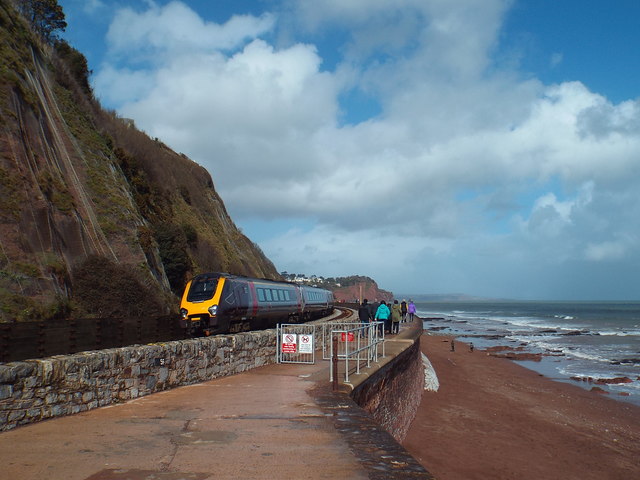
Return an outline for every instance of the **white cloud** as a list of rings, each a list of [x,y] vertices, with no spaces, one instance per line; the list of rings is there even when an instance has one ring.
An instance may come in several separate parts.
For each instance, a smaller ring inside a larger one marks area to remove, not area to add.
[[[627,246],[625,241],[607,241],[598,244],[588,243],[585,250],[585,255],[587,259],[595,261],[616,260],[623,259],[627,251]]]
[[[620,136],[633,138],[637,138],[640,127],[640,100],[631,101],[627,101],[615,106],[603,99],[592,106],[582,111],[577,118],[580,134],[584,137],[590,136],[600,139],[613,136],[618,137]]]
[[[223,25],[206,22],[184,3],[177,1],[173,1],[162,7],[152,3],[146,11],[140,13],[130,8],[124,8],[117,11],[110,28],[107,37],[112,53],[127,56],[138,55],[140,59],[161,61],[166,61],[166,56],[173,56],[193,50],[210,51],[220,49],[235,49],[249,38],[253,38],[273,28],[274,19],[271,15],[266,14],[258,18],[250,16],[234,16]],[[161,58],[155,58],[159,53]]]
[[[119,111],[148,132],[207,167],[236,222],[252,218],[305,217],[317,222],[312,232],[294,230],[262,242],[262,247],[281,269],[329,275],[376,272],[399,285],[414,281],[425,271],[427,289],[442,279],[440,286],[477,288],[468,292],[505,296],[513,284],[509,277],[524,273],[512,268],[516,263],[543,282],[542,266],[552,271],[564,262],[637,258],[630,239],[640,235],[633,213],[640,213],[640,105],[637,100],[613,104],[578,81],[549,85],[494,66],[492,58],[510,1],[405,0],[400,2],[320,0],[316,2],[294,2],[275,15],[234,17],[223,25],[207,22],[179,1],[141,11],[119,10],[110,28],[111,61],[98,72],[95,83],[99,96],[120,105]],[[373,96],[382,108],[381,114],[356,125],[341,125],[341,95],[355,86]],[[335,69],[323,71],[324,31],[340,30],[345,39]],[[318,41],[318,45],[293,41],[300,30]],[[285,27],[291,29],[277,47],[268,40]]]
[[[111,65],[106,64],[93,79],[94,90],[98,92],[98,96],[103,103],[114,105],[123,105],[132,102],[138,101],[146,96],[149,90],[151,72],[142,70],[131,70],[127,68],[122,68],[118,69]]]

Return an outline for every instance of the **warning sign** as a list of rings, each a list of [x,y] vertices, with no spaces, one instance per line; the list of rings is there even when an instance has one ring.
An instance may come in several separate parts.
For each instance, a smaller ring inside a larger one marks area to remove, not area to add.
[[[304,335],[300,335],[299,352],[300,353],[313,353],[313,335],[307,334],[302,334]]]
[[[296,353],[297,349],[297,334],[286,333],[282,335],[281,349],[283,353]]]
[[[341,335],[341,341],[344,342],[353,342],[354,340],[354,332],[342,332]]]

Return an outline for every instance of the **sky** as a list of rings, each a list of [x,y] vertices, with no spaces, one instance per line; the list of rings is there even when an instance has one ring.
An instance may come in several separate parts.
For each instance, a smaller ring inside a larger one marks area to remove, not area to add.
[[[634,0],[334,0],[59,0],[69,24],[63,37],[88,57],[93,91],[104,107],[135,121],[136,126],[207,168],[233,220],[282,271],[327,277],[366,275],[397,295],[461,293],[480,297],[532,300],[640,300],[640,28],[640,2]]]

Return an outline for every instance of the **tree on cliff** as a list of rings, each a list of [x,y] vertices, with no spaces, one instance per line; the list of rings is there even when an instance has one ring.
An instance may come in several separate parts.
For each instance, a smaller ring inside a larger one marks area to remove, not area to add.
[[[36,32],[37,32],[48,42],[56,38],[58,30],[64,31],[67,26],[63,9],[57,2],[57,0],[16,0],[16,4],[18,9],[29,22]]]
[[[69,72],[86,95],[93,98],[93,93],[89,82],[89,78],[93,71],[88,68],[88,63],[86,58],[83,54],[73,47],[66,41],[61,39],[56,41],[54,45],[57,53],[62,60],[67,64]],[[69,82],[65,82],[64,76],[59,75],[57,80],[68,88],[70,88]]]

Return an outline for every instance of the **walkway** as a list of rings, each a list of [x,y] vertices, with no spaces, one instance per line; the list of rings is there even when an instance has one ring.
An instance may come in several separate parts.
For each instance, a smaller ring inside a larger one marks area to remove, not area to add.
[[[388,433],[381,428],[345,394],[331,392],[328,377],[329,363],[318,359],[316,365],[270,365],[237,375],[143,397],[120,405],[102,408],[72,416],[45,421],[0,434],[1,478],[27,480],[57,479],[72,480],[170,480],[243,479],[427,479],[432,478]],[[389,340],[388,351],[393,351],[393,340]]]

